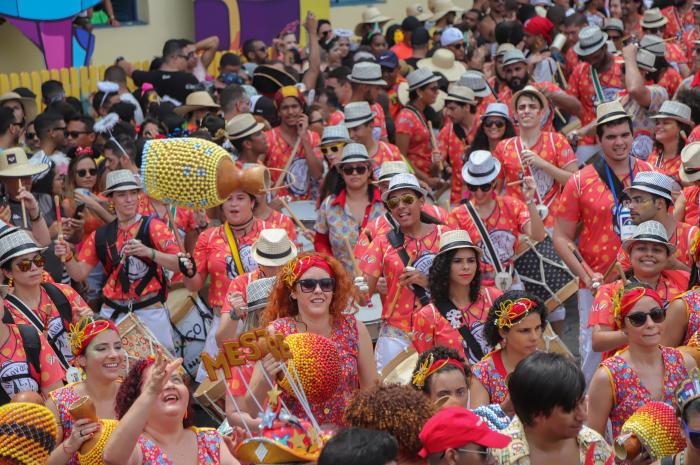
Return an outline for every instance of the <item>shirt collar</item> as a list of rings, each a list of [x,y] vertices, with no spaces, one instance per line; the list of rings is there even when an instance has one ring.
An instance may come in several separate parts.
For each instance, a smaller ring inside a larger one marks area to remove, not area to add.
[[[346,198],[347,196],[345,188],[344,188],[335,198],[331,203],[331,206],[336,206],[338,205],[345,209]],[[375,187],[373,191],[373,197],[371,203],[372,204],[376,202],[381,202],[381,195],[379,189]]]

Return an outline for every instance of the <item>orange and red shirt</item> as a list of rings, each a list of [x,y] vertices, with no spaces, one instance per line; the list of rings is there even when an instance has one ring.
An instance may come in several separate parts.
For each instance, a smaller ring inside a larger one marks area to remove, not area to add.
[[[327,126],[334,126],[340,124],[344,121],[344,113],[340,110],[335,110],[329,117],[328,121]]]
[[[371,125],[373,138],[376,140],[384,139],[385,141],[388,137],[388,133],[386,127],[386,117],[383,109],[380,104],[376,102],[370,105],[370,110],[376,114]],[[329,117],[329,126],[341,124],[344,120],[344,113],[337,111]]]
[[[579,56],[575,52],[573,46],[572,46],[567,49],[564,55],[565,62],[566,66],[567,74],[569,77],[573,72],[573,71],[580,62]]]
[[[137,302],[145,295],[159,292],[161,288],[160,280],[155,277],[150,280],[139,296],[135,290],[140,280],[145,274],[149,267],[153,265],[150,259],[144,259],[134,256],[126,257],[129,262],[129,268],[130,286],[127,292],[123,291],[118,275],[122,267],[120,263],[113,264],[113,270],[103,287],[103,296],[111,300],[128,300],[133,299]],[[156,218],[151,218],[148,227],[148,232],[155,249],[165,254],[177,254],[179,249],[172,232],[166,224]],[[85,262],[95,267],[100,261],[96,251],[95,232],[92,232],[84,242],[77,259]],[[127,240],[135,238],[144,218],[130,225],[127,229],[117,228],[116,249],[120,254]],[[118,261],[121,257],[110,257],[114,261]]]
[[[651,154],[647,160],[647,162],[651,165],[658,171],[672,178],[681,185],[679,174],[680,169],[682,164],[680,154],[672,157],[666,157],[655,147]]]
[[[554,209],[553,214],[565,220],[578,224],[583,223],[579,238],[579,249],[583,258],[594,271],[604,274],[614,261],[621,244],[620,238],[613,230],[613,214],[614,201],[612,192],[605,182],[601,180],[593,165],[588,165],[569,178]],[[632,171],[633,175],[641,171],[653,171],[652,167],[647,163],[632,157]],[[621,181],[627,187],[631,182],[629,172]]]
[[[463,140],[457,135],[454,129],[454,124],[450,123],[443,126],[438,135],[437,139],[441,154],[445,156],[452,170],[450,204],[455,205],[459,204],[463,196],[462,188],[464,184],[461,173],[464,161],[465,152],[470,139]]]
[[[521,200],[508,196],[496,196],[496,205],[488,217],[482,220],[501,265],[505,268],[512,262],[519,245],[519,235],[526,234],[526,226],[530,221],[531,217],[527,206]],[[476,225],[470,215],[466,205],[461,205],[450,212],[446,225],[452,228],[466,230],[475,245],[482,249],[482,282],[486,285],[493,285],[495,272],[492,260]]]
[[[200,234],[194,249],[193,257],[197,265],[198,273],[211,276],[211,282],[208,297],[210,307],[222,307],[225,301],[225,296],[232,279],[239,275],[226,234],[224,225],[209,228]],[[249,231],[243,236],[236,236],[235,239],[244,273],[255,270],[258,266],[252,255],[252,245],[258,238],[261,231],[268,228],[267,223],[259,219],[255,218]]]
[[[409,134],[409,146],[406,154],[406,158],[413,168],[429,174],[432,163],[432,151],[430,135],[427,124],[422,117],[418,116],[415,111],[408,108],[402,108],[399,113],[396,122],[396,133]]]
[[[382,163],[389,161],[405,161],[400,151],[396,145],[387,142],[381,141],[377,141],[377,151],[373,154],[369,154],[372,164],[374,177],[374,181],[378,179]]]
[[[682,193],[686,200],[685,204],[684,221],[686,224],[696,225],[700,224],[700,185],[693,185],[683,189]]]
[[[692,268],[694,261],[690,254],[690,243],[698,243],[700,240],[700,230],[697,226],[693,226],[683,222],[678,222],[668,241],[676,246],[675,257],[681,262]],[[631,264],[629,255],[624,249],[620,248],[617,255],[616,261],[620,263],[625,271],[631,268]]]
[[[291,195],[294,200],[307,200],[311,198],[311,179],[309,175],[309,169],[303,144],[299,144],[295,158],[286,169],[287,162],[292,152],[293,146],[288,144],[281,134],[280,126],[265,132],[267,140],[268,150],[265,156],[265,166],[282,170],[287,169],[290,174],[285,174],[277,170],[271,170],[271,179],[273,186],[281,175],[285,175],[286,179],[281,183],[288,186],[278,190],[276,195]],[[306,131],[311,147],[317,147],[320,142],[320,136],[312,131]],[[323,155],[315,148],[313,155],[321,160]]]
[[[686,31],[683,35],[682,43],[686,53],[686,58],[688,63],[693,63],[694,57],[695,41],[700,40],[700,32],[696,26],[693,26],[693,28]]]
[[[405,78],[399,75],[395,83],[391,88],[387,90],[387,94],[389,106],[389,110],[390,116],[393,121],[396,121],[399,112],[403,106],[400,102],[398,98],[398,87],[400,83],[405,82]]]
[[[680,73],[673,67],[668,67],[662,75],[659,80],[658,85],[666,88],[668,93],[669,97],[673,97],[675,94],[683,79]]]
[[[678,69],[678,65],[685,64],[688,62],[686,55],[681,46],[676,43],[672,42],[666,42],[666,52],[665,57],[668,63],[674,68]],[[669,95],[673,95],[670,91],[669,89]]]
[[[549,105],[545,110],[545,114],[540,124],[540,128],[544,131],[554,131],[553,121],[554,117],[554,112]],[[507,105],[511,112],[513,112],[512,105],[511,105],[513,94],[511,88],[504,84],[499,92],[498,101]],[[564,92],[557,84],[545,81],[546,82],[533,82],[529,83],[541,91],[545,90],[551,93],[560,93]]]
[[[695,27],[695,21],[692,7],[681,16],[675,6],[669,6],[661,10],[661,13],[669,20],[665,27],[664,34],[664,38],[673,38],[676,40],[680,41],[684,33]]]
[[[542,169],[525,167],[521,160],[524,147],[520,138],[518,136],[500,141],[494,152],[494,156],[502,163],[501,173],[505,174],[506,188],[506,195],[525,201],[520,184],[509,185],[509,183],[520,181],[523,174],[532,175],[536,183],[538,192],[544,204],[551,207],[558,197],[563,187],[549,174]],[[544,160],[561,169],[565,169],[577,163],[575,154],[565,136],[559,133],[549,132],[542,132],[537,141],[529,150],[535,153]],[[553,227],[554,221],[554,216],[550,214],[544,219],[545,227]]]
[[[289,216],[285,215],[277,210],[271,209],[269,215],[267,219],[263,220],[266,224],[268,228],[273,228],[284,229],[287,233],[288,237],[292,242],[297,243],[298,238],[296,229],[295,225],[293,221]]]

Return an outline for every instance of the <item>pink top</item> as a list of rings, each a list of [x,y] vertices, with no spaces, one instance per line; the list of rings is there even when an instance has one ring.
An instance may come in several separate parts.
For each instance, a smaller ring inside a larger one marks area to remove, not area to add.
[[[473,365],[471,369],[473,374],[482,384],[486,389],[489,395],[489,403],[502,403],[508,395],[508,389],[506,383],[507,373],[503,364],[502,359],[501,348],[485,356],[481,361]],[[493,366],[490,362],[489,359],[493,360]]]
[[[216,465],[220,464],[220,457],[221,437],[217,431],[212,429],[201,429],[192,427],[191,429],[195,432],[197,440],[197,464]],[[151,440],[141,435],[138,440],[138,447],[141,449],[143,465],[175,465],[161,448]]]
[[[60,440],[64,441],[70,436],[74,422],[68,410],[69,406],[80,398],[76,390],[77,383],[73,383],[55,390],[49,394],[49,398],[55,403],[63,432],[63,436]],[[77,454],[72,454],[67,463],[69,465],[77,465],[78,463]]]

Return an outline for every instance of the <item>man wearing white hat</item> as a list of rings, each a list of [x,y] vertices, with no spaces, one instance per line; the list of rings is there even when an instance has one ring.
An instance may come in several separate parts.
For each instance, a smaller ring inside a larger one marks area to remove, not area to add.
[[[680,219],[686,223],[696,225],[700,224],[700,141],[694,141],[686,145],[681,152],[681,166],[679,170],[679,177],[685,187],[682,192],[682,195],[678,198],[674,209]]]
[[[604,155],[573,175],[567,182],[554,212],[555,218],[553,240],[556,251],[571,271],[579,277],[582,287],[577,295],[581,325],[580,353],[584,372],[589,380],[600,361],[599,355],[591,352],[590,331],[587,327],[588,316],[593,299],[592,289],[595,282],[601,282],[603,276],[613,263],[621,243],[620,232],[626,223],[624,212],[627,201],[623,191],[640,171],[652,171],[650,164],[630,156],[633,141],[632,120],[618,101],[600,104],[597,109],[596,133]],[[580,254],[595,273],[590,277],[569,247],[577,242]]]
[[[386,127],[386,118],[382,107],[376,101],[380,91],[388,84],[382,78],[382,72],[381,67],[378,63],[361,62],[354,65],[350,76],[348,76],[348,80],[351,84],[352,92],[349,102],[368,102],[375,114],[373,121],[373,137],[377,140],[388,140],[388,135]]]
[[[364,145],[372,162],[375,180],[377,179],[381,165],[386,161],[405,161],[397,146],[383,140],[377,140],[374,136],[373,124],[377,116],[368,102],[364,101],[352,102],[345,106],[344,110],[345,120],[345,124],[352,140],[360,144]]]
[[[242,163],[259,163],[268,151],[267,140],[264,133],[265,125],[259,122],[249,113],[242,113],[232,118],[226,125],[226,133],[229,140],[235,148],[238,156],[238,160]]]

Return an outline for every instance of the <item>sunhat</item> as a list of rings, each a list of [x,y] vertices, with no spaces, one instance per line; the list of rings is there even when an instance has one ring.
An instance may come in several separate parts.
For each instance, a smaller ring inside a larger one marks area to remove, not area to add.
[[[489,151],[483,150],[476,150],[470,154],[468,161],[464,165],[462,169],[462,177],[465,182],[470,185],[483,185],[491,183],[498,175],[501,169],[500,161],[492,155]]]
[[[354,64],[352,70],[351,75],[348,76],[348,81],[358,84],[374,85],[381,86],[385,86],[388,84],[382,78],[382,72],[380,64],[369,62],[360,62]]]
[[[673,100],[665,100],[662,104],[657,114],[650,117],[653,119],[673,119],[681,123],[694,126],[694,122],[692,120],[692,112],[689,106],[681,102]]]
[[[220,109],[220,105],[216,104],[209,93],[205,91],[197,91],[189,94],[186,98],[185,104],[177,107],[173,111],[177,114],[183,116],[193,111],[205,109],[212,110],[216,110]]]
[[[265,307],[268,301],[277,278],[273,276],[274,277],[260,278],[250,282],[246,287],[246,300],[247,298],[246,309],[248,311],[261,309]]]
[[[468,87],[455,84],[448,87],[448,92],[445,98],[446,103],[450,101],[468,104],[472,105],[476,105],[477,103],[473,90]]]
[[[411,91],[422,87],[433,82],[439,81],[441,77],[437,76],[431,69],[420,67],[407,75],[406,80],[408,86],[408,90]]]
[[[34,120],[38,114],[38,110],[36,100],[31,98],[21,96],[20,94],[11,91],[0,95],[0,107],[2,107],[4,102],[15,100],[18,100],[21,104],[25,114],[25,118],[26,122]]]
[[[442,233],[440,237],[438,255],[442,254],[450,250],[465,248],[470,248],[476,251],[478,257],[481,257],[482,251],[478,246],[474,245],[467,231],[459,229],[455,230],[452,230]]]
[[[51,166],[47,163],[30,163],[24,150],[18,147],[13,147],[0,152],[0,177],[24,177],[37,175],[47,171]]]
[[[580,56],[587,56],[593,54],[606,44],[608,37],[606,33],[596,26],[586,26],[579,33],[579,41],[574,46],[574,52]]]
[[[362,19],[355,27],[354,31],[355,35],[360,36],[362,35],[362,31],[363,25],[368,24],[377,24],[381,27],[385,23],[393,18],[383,15],[379,9],[375,7],[368,7],[361,13]]]
[[[674,202],[672,194],[673,189],[676,182],[670,177],[662,173],[653,171],[645,171],[637,174],[631,184],[623,190],[627,193],[632,190],[644,191],[667,199],[673,204]]]
[[[237,115],[226,124],[226,133],[230,140],[234,140],[241,139],[256,133],[265,129],[265,125],[258,122],[252,114],[248,113],[243,113],[238,115]]]
[[[528,61],[522,51],[516,48],[512,48],[505,51],[503,55],[502,64],[503,67],[517,63],[522,62],[526,63]]]
[[[142,188],[135,175],[129,170],[124,169],[120,170],[112,171],[107,174],[105,191],[103,191],[103,195],[107,195],[118,191],[141,190]]]
[[[474,92],[474,96],[482,98],[493,94],[484,76],[481,72],[473,70],[468,70],[462,74],[456,84],[471,88]]]
[[[654,72],[657,70],[654,66],[656,58],[654,54],[647,50],[643,49],[639,49],[637,52],[636,59],[637,64],[640,69],[650,72]]]
[[[341,124],[330,126],[326,126],[324,127],[320,145],[323,146],[333,145],[341,143],[348,143],[352,141],[349,135],[346,124],[342,123]]]
[[[646,34],[642,36],[639,44],[639,48],[650,52],[656,56],[664,57],[666,53],[666,42],[660,37],[656,35],[650,34]]]
[[[508,120],[508,121],[512,121],[509,112],[508,106],[504,103],[489,103],[484,113],[483,113],[480,118],[482,122],[485,119],[490,116],[496,116],[501,117]]]
[[[517,105],[518,100],[524,95],[532,96],[536,98],[539,102],[543,109],[549,106],[548,102],[545,96],[534,86],[530,85],[526,85],[524,88],[514,94],[511,100],[511,104],[514,111]]]
[[[630,117],[618,99],[612,101],[599,104],[596,110],[596,125],[602,125],[616,120]]]
[[[451,50],[444,48],[440,48],[435,51],[432,57],[422,59],[417,62],[419,69],[425,68],[435,72],[439,72],[450,82],[457,82],[465,69],[463,65],[455,60],[454,54]]]
[[[46,250],[46,247],[39,247],[25,230],[17,228],[2,237],[2,241],[0,241],[0,266],[12,259],[27,254],[37,252],[41,253]]]
[[[664,16],[659,8],[652,8],[645,11],[641,23],[641,28],[651,29],[660,28],[668,23],[668,18]]]
[[[384,161],[381,165],[377,182],[381,182],[388,181],[393,177],[398,174],[403,173],[410,173],[407,164],[403,161]]]
[[[259,265],[272,267],[283,266],[297,255],[297,248],[289,238],[286,230],[274,228],[272,229],[265,229],[261,231],[259,237],[251,247],[252,258]]]
[[[355,143],[349,143],[343,147],[342,159],[338,163],[338,165],[348,163],[352,163],[371,162],[366,148],[363,144]]]
[[[398,173],[392,177],[388,188],[382,195],[382,200],[386,202],[390,194],[398,190],[405,189],[409,189],[414,191],[425,197],[427,193],[426,190],[421,187],[415,175],[408,173]]]
[[[687,183],[692,183],[700,180],[700,141],[696,141],[685,145],[681,152],[681,159],[682,165],[679,171],[679,176],[681,180]]]
[[[451,12],[458,14],[462,11],[462,9],[454,5],[451,0],[436,0],[434,4],[435,12],[430,19],[431,21],[436,22],[438,21],[446,15]]]
[[[406,8],[406,15],[416,17],[420,22],[424,22],[431,18],[432,13],[424,8],[419,2]]]

